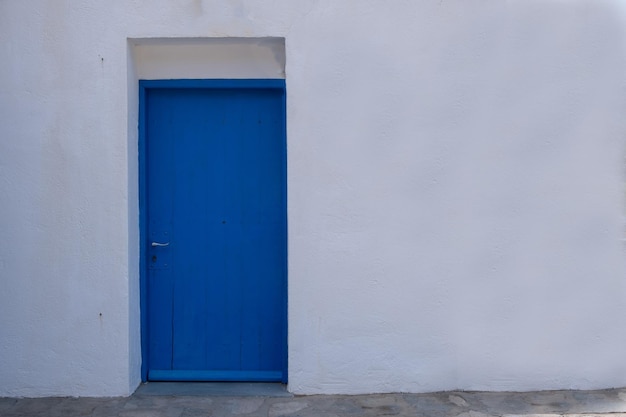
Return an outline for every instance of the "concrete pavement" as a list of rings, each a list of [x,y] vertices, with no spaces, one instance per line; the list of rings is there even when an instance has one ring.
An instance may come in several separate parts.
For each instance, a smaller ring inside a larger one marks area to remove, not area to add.
[[[519,393],[479,392],[446,392],[426,394],[410,394],[334,395],[293,396],[281,388],[237,391],[228,389],[205,389],[200,385],[172,385],[153,386],[147,390],[148,384],[128,398],[0,398],[0,417],[42,416],[57,417],[79,416],[102,417],[114,416],[125,417],[187,417],[212,416],[273,417],[286,416],[295,417],[326,416],[330,417],[351,416],[479,417],[556,417],[565,415],[571,417],[610,415],[614,417],[626,417],[626,388],[594,391],[550,391]]]

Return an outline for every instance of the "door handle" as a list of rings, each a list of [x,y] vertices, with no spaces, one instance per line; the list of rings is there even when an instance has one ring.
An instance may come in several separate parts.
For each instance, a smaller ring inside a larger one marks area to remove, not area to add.
[[[151,245],[153,247],[164,247],[169,246],[170,242],[162,243],[156,242],[152,242]]]

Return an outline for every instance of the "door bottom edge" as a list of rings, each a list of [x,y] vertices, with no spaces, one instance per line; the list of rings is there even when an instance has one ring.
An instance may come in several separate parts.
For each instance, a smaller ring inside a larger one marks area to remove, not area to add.
[[[148,370],[148,381],[166,381],[209,382],[213,381],[228,382],[283,382],[283,371],[220,371],[198,370]]]

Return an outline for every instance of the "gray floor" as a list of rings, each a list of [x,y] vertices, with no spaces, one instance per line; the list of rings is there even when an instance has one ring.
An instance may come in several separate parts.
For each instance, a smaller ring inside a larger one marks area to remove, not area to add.
[[[152,416],[177,417],[208,416],[299,416],[303,417],[316,416],[371,416],[502,417],[556,417],[564,415],[574,417],[608,415],[626,417],[626,388],[596,391],[552,391],[521,393],[448,392],[428,394],[382,394],[347,396],[339,395],[293,396],[285,391],[284,386],[271,384],[163,383],[151,383],[140,387],[135,394],[127,398],[0,398],[0,417],[23,416],[113,416],[136,417]]]

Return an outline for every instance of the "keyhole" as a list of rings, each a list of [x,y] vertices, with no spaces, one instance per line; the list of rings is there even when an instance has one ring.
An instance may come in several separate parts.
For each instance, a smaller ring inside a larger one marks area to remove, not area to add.
[[[152,260],[153,263],[155,263],[157,259],[156,255],[153,255],[151,260]]]

